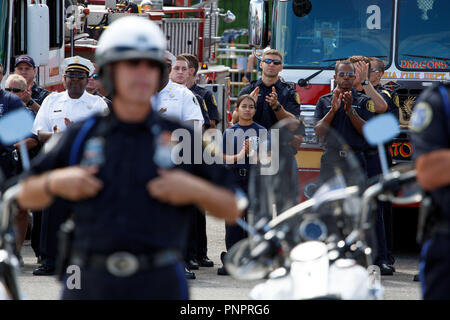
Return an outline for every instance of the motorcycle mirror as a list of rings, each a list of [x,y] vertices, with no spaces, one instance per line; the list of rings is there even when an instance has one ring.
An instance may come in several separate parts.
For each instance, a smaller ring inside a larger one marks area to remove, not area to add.
[[[15,143],[30,136],[34,120],[32,115],[24,109],[20,109],[8,113],[0,119],[0,141],[5,145],[10,145]]]
[[[224,258],[224,265],[229,274],[234,278],[240,280],[258,280],[263,278],[267,276],[272,270],[270,266],[259,260],[251,258],[251,252],[254,246],[252,244],[250,239],[243,239],[235,244],[227,253]]]
[[[0,140],[3,145],[8,146],[21,141],[20,148],[22,163],[24,170],[26,171],[30,168],[29,162],[28,151],[24,141],[22,141],[30,136],[33,125],[34,119],[30,112],[24,109],[19,109],[8,113],[0,119]]]
[[[373,145],[373,146],[377,145],[381,162],[383,172],[383,176],[384,175],[388,174],[388,168],[386,156],[383,144],[391,140],[399,134],[400,132],[398,120],[390,113],[384,113],[386,114],[379,115],[366,122],[363,128],[363,132],[365,137],[369,144]]]

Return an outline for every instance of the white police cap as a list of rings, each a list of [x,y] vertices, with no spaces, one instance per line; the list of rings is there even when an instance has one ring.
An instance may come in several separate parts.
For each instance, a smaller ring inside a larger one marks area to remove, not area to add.
[[[93,74],[95,70],[95,68],[91,61],[85,58],[78,56],[75,56],[64,59],[63,68],[64,72],[71,71],[69,70],[78,71],[83,71],[87,72],[89,76]]]

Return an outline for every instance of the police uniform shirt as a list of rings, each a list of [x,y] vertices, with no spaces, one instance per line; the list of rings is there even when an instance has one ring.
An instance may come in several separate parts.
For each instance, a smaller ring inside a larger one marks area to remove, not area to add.
[[[250,94],[258,86],[260,89],[257,101],[256,110],[253,120],[267,129],[270,129],[278,120],[275,113],[265,99],[272,91],[272,86],[267,87],[260,78],[260,80],[255,81],[243,88],[239,94],[239,96],[246,94]],[[298,119],[300,115],[300,100],[298,94],[287,84],[279,80],[274,84],[279,103],[284,107],[284,109],[294,115]]]
[[[200,110],[201,110],[204,121],[204,125],[208,128],[210,127],[210,120],[207,107],[205,102],[203,98],[198,94],[194,93],[196,92],[190,91],[193,93],[197,100],[200,106]]]
[[[51,92],[43,88],[38,86],[36,82],[34,82],[31,92],[31,98],[35,101],[40,105],[42,105],[43,101]]]
[[[345,142],[355,151],[363,151],[369,148],[369,146],[365,139],[353,126],[350,119],[346,114],[344,106],[344,101],[342,100],[341,104],[332,121],[330,127],[333,128],[344,141],[343,142],[339,142],[325,138],[325,142],[328,148],[338,148],[342,147],[342,143]],[[366,121],[375,115],[374,102],[367,96],[358,92],[354,89],[352,89],[352,93],[353,101],[352,105],[354,109],[361,118]],[[315,111],[315,117],[317,121],[321,120],[330,111],[333,98],[333,93],[329,93],[319,98]]]
[[[386,88],[380,85],[377,86],[373,88],[377,89],[376,90],[383,98],[386,102],[388,107],[387,112],[389,112],[393,114],[398,120],[399,118],[399,99],[398,95],[394,92],[392,92]]]
[[[254,122],[248,126],[241,126],[238,122],[229,128],[226,129],[223,135],[223,153],[229,155],[236,155],[242,150],[245,139],[252,137],[257,137],[258,145],[259,147],[260,143],[260,138],[260,133],[264,131],[267,133],[265,138],[270,140],[269,132],[266,128]],[[250,169],[250,165],[247,157],[245,163],[238,163],[230,164],[230,167],[234,169]]]
[[[199,103],[192,92],[184,86],[175,83],[170,80],[166,86],[159,94],[159,105],[154,105],[154,110],[158,111],[162,108],[166,108],[166,110],[163,114],[164,116],[174,118],[180,121],[198,120],[203,126],[204,120]]]
[[[54,93],[45,98],[36,116],[32,131],[35,135],[40,131],[44,131],[53,132],[53,128],[56,124],[59,131],[63,131],[67,128],[64,119],[67,118],[72,122],[78,122],[85,119],[94,114],[107,112],[108,107],[104,100],[98,96],[92,95],[85,91],[79,99],[73,99],[69,97],[67,90],[59,93]]]
[[[219,114],[217,102],[215,98],[213,93],[211,91],[196,84],[195,84],[190,88],[189,88],[191,91],[201,96],[205,102],[208,111],[209,119],[211,120],[220,121],[220,116]]]
[[[148,182],[158,176],[156,161],[161,137],[170,137],[171,132],[183,127],[180,123],[163,117],[158,112],[151,112],[146,121],[138,124],[122,123],[112,112],[107,116],[96,116],[97,122],[87,134],[76,155],[79,164],[86,155],[92,155],[92,142],[101,135],[104,143],[94,149],[102,154],[104,161],[100,164],[97,176],[103,183],[103,189],[93,198],[68,204],[72,207],[76,226],[73,245],[74,249],[96,253],[111,253],[117,251],[126,251],[136,253],[148,253],[154,250],[169,248],[183,250],[187,242],[188,226],[190,216],[195,208],[193,205],[175,206],[162,202],[150,196],[146,187]],[[72,148],[83,123],[76,123],[60,135],[54,136],[47,142],[48,150],[39,154],[32,162],[31,174],[39,174],[48,170],[68,166]],[[235,192],[237,187],[232,174],[224,165],[210,164],[195,164],[192,160],[195,156],[193,151],[191,163],[184,163],[177,167]],[[194,141],[190,141],[193,148]]]
[[[420,156],[437,150],[450,148],[450,110],[446,111],[442,97],[436,85],[423,92],[417,101],[414,108],[410,123],[411,139],[414,149],[414,158],[416,159]],[[431,191],[431,196],[439,205],[446,218],[450,220],[450,185]],[[448,97],[450,95],[450,87],[448,84],[446,87]]]

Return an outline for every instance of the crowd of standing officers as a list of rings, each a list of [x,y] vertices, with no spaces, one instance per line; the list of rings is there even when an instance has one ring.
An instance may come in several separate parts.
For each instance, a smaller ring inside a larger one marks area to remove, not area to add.
[[[63,299],[114,299],[118,298],[183,299],[189,298],[186,279],[196,279],[194,271],[201,267],[214,267],[214,262],[207,256],[206,213],[226,220],[225,242],[227,251],[247,234],[234,222],[239,217],[246,219],[246,210],[238,206],[241,191],[248,192],[251,151],[251,141],[260,138],[249,133],[269,129],[279,121],[288,118],[299,122],[300,129],[293,138],[294,152],[300,147],[304,133],[304,127],[300,117],[300,95],[279,76],[283,68],[283,55],[275,49],[265,50],[259,63],[261,77],[241,90],[233,116],[233,125],[224,131],[223,158],[228,165],[185,164],[168,165],[161,162],[168,145],[166,137],[179,128],[190,130],[215,128],[220,121],[217,103],[213,94],[196,83],[199,62],[193,54],[183,54],[176,57],[167,51],[164,36],[152,22],[134,17],[117,20],[105,31],[99,40],[95,63],[79,56],[66,58],[62,67],[65,92],[50,92],[38,86],[35,80],[37,69],[31,56],[16,57],[14,72],[5,82],[5,89],[0,91],[0,115],[25,107],[36,118],[26,145],[33,159],[30,171],[22,173],[21,188],[18,198],[20,209],[15,219],[17,253],[19,257],[28,227],[29,212],[32,213],[31,245],[40,266],[32,272],[37,276],[55,275],[59,256],[58,233],[64,221],[73,220],[75,224],[69,251],[64,253],[69,264],[79,265],[83,271],[82,290],[63,290]],[[385,67],[381,59],[355,56],[336,63],[334,79],[336,84],[334,91],[318,99],[315,114],[317,121],[314,130],[325,146],[319,179],[327,180],[332,163],[345,160],[348,154],[327,140],[328,129],[332,128],[343,137],[351,148],[368,178],[381,174],[378,151],[367,143],[362,133],[364,123],[378,114],[390,112],[398,117],[398,100],[394,93],[379,84]],[[391,204],[382,202],[377,206],[375,230],[377,241],[375,261],[383,275],[392,275],[395,271],[392,249]],[[21,174],[22,169],[13,154],[18,151],[17,145],[1,147],[0,166],[6,179]],[[229,131],[243,133],[242,140],[227,141]],[[297,163],[292,153],[292,176],[297,176]],[[420,118],[415,121],[420,132],[425,120]],[[218,275],[229,275],[222,265],[217,271]],[[222,263],[227,252],[221,254]]]

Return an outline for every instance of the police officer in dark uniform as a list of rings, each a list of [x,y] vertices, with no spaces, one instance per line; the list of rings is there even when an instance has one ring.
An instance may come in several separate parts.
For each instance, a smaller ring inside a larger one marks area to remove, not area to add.
[[[335,175],[334,168],[336,162],[345,165],[349,150],[344,148],[348,145],[360,163],[361,167],[365,169],[365,163],[364,152],[368,146],[362,132],[362,127],[366,121],[370,119],[374,114],[373,109],[374,102],[367,96],[359,93],[353,88],[353,82],[355,78],[355,69],[353,65],[350,61],[341,61],[336,65],[334,78],[337,85],[334,92],[325,95],[318,99],[315,111],[315,117],[318,121],[314,129],[317,135],[320,139],[324,139],[325,146],[325,150],[321,159],[320,181],[324,182]],[[334,136],[327,137],[329,127],[334,129],[344,141],[336,141]]]
[[[412,142],[414,147],[415,165],[417,172],[417,179],[422,188],[430,195],[434,209],[429,211],[425,226],[425,233],[422,241],[423,243],[419,268],[419,277],[421,282],[423,298],[432,300],[443,299],[450,300],[450,170],[450,85],[436,84],[420,95],[415,105],[410,124]]]
[[[374,110],[376,114],[381,114],[387,112],[393,112],[398,119],[398,109],[394,104],[388,91],[381,89],[380,80],[384,71],[384,65],[382,61],[376,58],[371,59],[367,57],[359,56],[354,56],[348,59],[355,64],[356,76],[354,83],[355,89],[371,98],[374,102]],[[393,265],[395,261],[392,255],[392,225],[391,204],[385,202],[377,201],[375,225],[375,231],[377,242],[377,254],[374,263],[379,266],[382,275],[392,275],[395,270]],[[367,174],[369,179],[378,177],[382,172],[379,154],[377,148],[369,145],[364,151]],[[386,151],[388,158],[388,162],[391,163],[390,153]],[[386,226],[387,224],[389,232],[389,237],[387,236]],[[385,216],[389,220],[385,221]],[[390,242],[388,247],[388,237]]]
[[[264,52],[260,65],[262,69],[262,75],[261,79],[254,81],[242,89],[239,95],[250,94],[257,100],[257,109],[253,120],[267,129],[269,129],[278,121],[288,117],[298,119],[300,112],[300,99],[297,93],[286,83],[280,80],[279,75],[283,68],[282,63],[282,56],[278,51],[273,49]],[[235,123],[239,120],[235,117],[236,111],[233,115],[233,122]]]
[[[397,93],[382,85],[381,85],[380,81],[384,74],[385,66],[383,61],[376,57],[370,57],[369,80],[375,89],[383,98],[386,102],[388,107],[386,112],[391,112],[398,120],[400,109],[399,98]],[[381,202],[382,208],[386,241],[387,256],[386,258],[388,266],[394,271],[395,271],[394,263],[396,262],[392,252],[393,248],[393,232],[392,209],[392,204],[389,202]],[[392,157],[389,148],[392,142],[388,142],[385,146],[388,163],[388,165],[392,166]],[[381,167],[380,172],[381,174]]]
[[[162,117],[151,109],[150,97],[156,93],[167,74],[164,60],[165,38],[160,29],[151,21],[136,17],[125,17],[114,22],[102,34],[99,40],[96,56],[100,76],[107,90],[113,93],[113,110],[108,116],[96,116],[68,128],[62,135],[53,137],[48,150],[37,157],[32,167],[32,176],[22,181],[17,201],[23,207],[43,207],[49,205],[54,198],[66,198],[72,207],[75,226],[68,264],[80,267],[81,288],[70,290],[66,287],[63,293],[64,299],[188,299],[187,286],[180,255],[186,244],[189,218],[196,204],[216,216],[233,222],[239,215],[232,176],[224,166],[189,163],[183,163],[171,170],[171,132],[182,127],[179,123]]]

